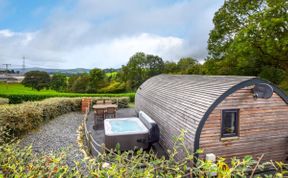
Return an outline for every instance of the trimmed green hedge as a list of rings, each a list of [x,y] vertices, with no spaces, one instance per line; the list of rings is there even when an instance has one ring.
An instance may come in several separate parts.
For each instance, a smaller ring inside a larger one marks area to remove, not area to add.
[[[37,101],[42,100],[47,98],[58,97],[129,97],[129,101],[134,103],[135,93],[131,93],[115,94],[76,94],[64,93],[60,93],[58,94],[18,94],[0,94],[0,97],[7,98],[9,99],[9,103],[12,104],[16,104],[21,103],[27,101]]]
[[[52,98],[46,99],[42,101],[26,102],[19,104],[8,104],[0,105],[0,144],[12,138],[20,136],[25,133],[31,130],[36,128],[43,122],[49,120],[66,113],[73,111],[80,111],[81,104],[82,98],[78,97],[73,98]],[[118,97],[118,108],[128,108],[128,97]],[[92,97],[92,101],[94,102],[100,98]],[[109,98],[115,103],[117,102],[116,98]],[[9,133],[9,136],[5,135],[5,133]],[[107,97],[104,99],[108,99]]]
[[[117,104],[118,106],[118,108],[128,108],[129,106],[129,97],[116,97],[118,98],[114,97],[94,97],[90,98],[92,99],[92,105],[97,103],[95,102],[98,100],[111,100],[112,102],[112,104]]]
[[[37,128],[43,121],[49,120],[66,113],[73,111],[79,111],[81,104],[81,98],[52,98],[41,101],[29,102],[18,104],[7,105],[0,105],[0,116],[1,130],[9,134],[9,138],[12,138],[20,136],[24,133],[31,130]],[[1,143],[7,139],[7,137],[0,138]]]
[[[0,136],[3,138],[0,138],[0,143],[10,138],[21,136],[22,134],[32,130],[33,129],[37,128],[40,124],[46,120],[52,119],[60,115],[73,111],[79,111],[81,104],[81,98],[52,98],[41,101],[27,102],[20,104],[0,105],[0,124],[1,122]],[[2,133],[9,133],[9,137],[7,137]]]

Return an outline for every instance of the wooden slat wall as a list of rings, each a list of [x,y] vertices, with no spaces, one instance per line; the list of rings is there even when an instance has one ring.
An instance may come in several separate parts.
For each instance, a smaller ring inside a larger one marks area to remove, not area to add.
[[[156,121],[160,128],[161,135],[160,136],[160,142],[165,149],[172,149],[174,143],[173,138],[179,135],[181,129],[188,131],[185,140],[189,149],[193,151],[195,133],[199,123],[203,116],[214,101],[226,91],[233,86],[245,80],[251,79],[251,77],[242,77],[204,76],[182,75],[159,75],[148,80],[141,85],[137,92],[135,100],[136,109],[138,112],[141,110],[148,114],[152,118]]]
[[[251,155],[255,158],[264,153],[265,155],[263,160],[285,161],[288,157],[288,106],[275,92],[270,99],[254,99],[251,93],[251,87],[247,87],[239,90],[226,98],[223,102],[219,104],[211,114],[206,122],[201,134],[200,141],[200,148],[204,149],[203,158],[205,153],[213,153],[218,156],[227,157],[229,158],[235,156],[240,157],[240,158],[246,155]],[[239,128],[239,140],[227,141],[220,141],[221,130],[221,119],[222,109],[232,109],[236,108],[240,109],[239,119],[240,123]]]

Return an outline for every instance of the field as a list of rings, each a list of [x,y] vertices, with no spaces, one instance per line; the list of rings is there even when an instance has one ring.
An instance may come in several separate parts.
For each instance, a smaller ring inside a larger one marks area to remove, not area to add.
[[[134,99],[135,93],[126,93],[108,94],[110,93],[101,94],[75,93],[65,93],[59,92],[52,90],[40,90],[42,91],[33,90],[30,88],[26,87],[21,84],[15,83],[12,84],[0,83],[0,97],[9,98],[11,104],[12,103],[19,103],[23,101],[35,100],[39,100],[52,97],[129,97],[130,101],[130,102],[134,102]]]
[[[7,83],[0,83],[0,94],[35,94],[39,95],[44,94],[44,95],[49,94],[59,94],[59,92],[52,90],[40,90],[42,91],[33,90],[30,88],[24,86],[24,85],[17,83],[5,84]],[[65,93],[60,93],[63,94]]]

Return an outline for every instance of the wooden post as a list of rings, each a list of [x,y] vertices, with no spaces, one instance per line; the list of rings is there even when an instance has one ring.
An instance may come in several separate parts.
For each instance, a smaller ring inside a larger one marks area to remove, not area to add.
[[[92,145],[91,141],[92,143],[91,138],[91,132],[88,132],[88,151],[91,156],[92,154],[92,148],[91,143]]]

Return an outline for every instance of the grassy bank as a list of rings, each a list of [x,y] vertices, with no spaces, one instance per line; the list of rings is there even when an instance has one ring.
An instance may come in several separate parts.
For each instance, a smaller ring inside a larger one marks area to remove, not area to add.
[[[30,88],[26,87],[21,84],[12,84],[0,83],[0,97],[7,98],[9,99],[9,102],[14,104],[16,103],[20,103],[24,101],[36,101],[41,100],[46,98],[57,97],[129,97],[130,102],[134,102],[135,93],[127,93],[111,94],[107,93],[103,94],[93,94],[73,93],[69,93],[59,92],[52,90],[40,90],[42,91],[33,90]]]

